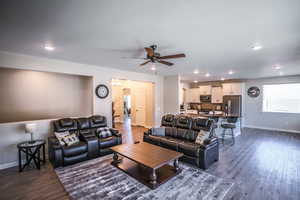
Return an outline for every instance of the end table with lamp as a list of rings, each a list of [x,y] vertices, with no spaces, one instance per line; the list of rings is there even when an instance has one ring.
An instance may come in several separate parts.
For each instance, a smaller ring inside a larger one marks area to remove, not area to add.
[[[22,142],[17,145],[18,149],[19,165],[19,172],[22,172],[26,166],[28,166],[33,162],[36,168],[39,169],[40,169],[41,162],[44,163],[46,162],[45,155],[45,140],[34,140],[32,141],[28,141]],[[26,161],[24,165],[22,162],[22,153],[24,153],[26,157]],[[41,156],[41,148],[42,150],[42,159]]]
[[[17,145],[18,149],[19,165],[19,172],[22,172],[26,166],[29,166],[33,161],[33,163],[37,169],[40,169],[40,166],[41,162],[44,163],[46,162],[45,155],[45,140],[41,140],[39,139],[35,140],[33,139],[33,135],[37,128],[36,124],[30,123],[32,124],[25,124],[25,133],[30,133],[31,135],[31,140],[29,141],[22,142],[18,144]],[[25,164],[23,164],[22,159],[22,153],[25,154],[26,160]],[[41,156],[41,148],[42,150],[42,159]]]

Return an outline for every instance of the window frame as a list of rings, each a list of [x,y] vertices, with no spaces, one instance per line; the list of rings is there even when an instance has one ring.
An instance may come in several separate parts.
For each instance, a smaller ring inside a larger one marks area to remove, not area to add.
[[[263,84],[261,85],[262,93],[261,92],[262,96],[261,99],[262,97],[261,109],[262,113],[271,113],[286,114],[293,114],[291,115],[295,114],[297,114],[295,115],[300,114],[300,110],[299,112],[291,112],[275,111],[265,111],[264,109],[265,105],[264,107],[265,91],[265,86],[278,85],[291,85],[296,84],[300,85],[300,82],[292,82],[290,83],[271,83]]]

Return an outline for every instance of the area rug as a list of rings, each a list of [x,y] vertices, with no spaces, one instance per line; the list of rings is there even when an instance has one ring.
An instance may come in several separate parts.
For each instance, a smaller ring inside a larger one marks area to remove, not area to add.
[[[58,168],[55,170],[61,182],[71,198],[75,200],[87,200],[91,199],[112,200],[197,200],[222,200],[234,185],[233,183],[207,173],[200,169],[181,162],[180,165],[182,172],[154,190],[149,189],[149,188],[110,164],[112,160],[111,156],[107,157],[98,158],[62,168]]]

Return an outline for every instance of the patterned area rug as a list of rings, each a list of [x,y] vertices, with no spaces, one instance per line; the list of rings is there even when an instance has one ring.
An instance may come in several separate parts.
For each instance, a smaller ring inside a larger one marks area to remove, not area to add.
[[[66,191],[67,191],[72,199],[77,200],[89,199],[114,200],[165,200],[222,200],[233,186],[233,183],[209,174],[197,168],[181,162],[180,165],[182,172],[154,190],[149,189],[149,188],[110,164],[112,160],[111,156],[106,156],[62,168],[58,168],[55,170]]]

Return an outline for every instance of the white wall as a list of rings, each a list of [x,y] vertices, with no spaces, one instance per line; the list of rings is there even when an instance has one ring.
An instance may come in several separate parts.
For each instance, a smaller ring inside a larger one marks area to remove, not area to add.
[[[300,83],[300,76],[292,76],[288,77],[271,78],[251,80],[246,81],[245,91],[252,86],[256,86],[260,88],[261,92],[260,96],[256,98],[252,98],[245,94],[245,102],[244,104],[245,108],[244,112],[245,122],[244,126],[246,127],[259,128],[277,130],[295,132],[300,132],[300,114],[280,113],[270,113],[262,112],[263,97],[262,92],[263,92],[262,87],[265,84],[269,84],[292,83]],[[298,90],[294,92],[299,92]]]
[[[106,67],[102,67],[76,63],[59,60],[49,59],[11,53],[5,52],[0,52],[0,66],[9,68],[24,69],[42,71],[54,72],[70,74],[93,76],[93,95],[96,86],[99,84],[106,84],[111,89],[110,82],[112,78],[121,79],[127,79],[141,81],[147,81],[155,83],[155,124],[159,126],[163,108],[163,77],[155,75],[140,73],[119,70]],[[0,124],[0,135],[1,139],[0,146],[0,169],[6,167],[16,165],[17,153],[16,143],[29,139],[29,137],[24,134],[23,127],[24,122],[19,122],[17,123],[10,123]],[[111,94],[105,99],[99,99],[94,94],[93,101],[93,113],[103,115],[108,118],[109,125],[111,125],[111,106],[112,98]],[[50,132],[50,127],[49,125],[51,120],[36,121],[39,127],[36,138],[45,138]]]
[[[165,76],[164,79],[164,113],[169,113],[178,114],[180,111],[180,77],[176,75],[177,76]]]
[[[180,101],[179,103],[180,105],[186,102],[185,95],[186,97],[186,90],[190,88],[190,85],[188,83],[180,81],[180,87],[179,91]]]

